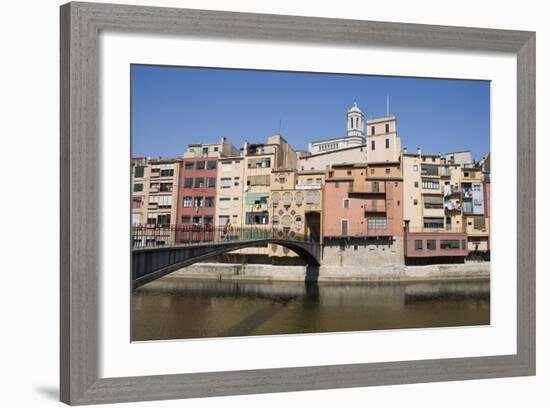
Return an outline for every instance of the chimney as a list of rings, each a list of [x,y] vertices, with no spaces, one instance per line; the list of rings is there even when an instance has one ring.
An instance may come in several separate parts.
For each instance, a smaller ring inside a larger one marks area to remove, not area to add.
[[[407,154],[407,149],[406,145],[403,149],[403,153],[406,154]]]
[[[420,156],[421,156],[422,151],[421,150],[418,146],[417,149],[417,155]]]

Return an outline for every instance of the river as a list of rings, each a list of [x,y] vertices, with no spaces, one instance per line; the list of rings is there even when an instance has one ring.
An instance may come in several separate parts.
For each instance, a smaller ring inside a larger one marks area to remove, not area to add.
[[[285,334],[377,330],[391,329],[486,325],[490,324],[490,284],[488,280],[476,281],[454,281],[380,284],[366,283],[243,282],[227,281],[176,279],[166,277],[150,283],[134,291],[132,299],[132,341]]]

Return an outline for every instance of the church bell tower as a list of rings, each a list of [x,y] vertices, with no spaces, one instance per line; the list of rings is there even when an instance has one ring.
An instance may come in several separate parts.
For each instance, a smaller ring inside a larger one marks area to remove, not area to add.
[[[364,124],[364,116],[362,112],[357,105],[356,99],[353,105],[348,111],[347,116],[347,136],[358,136],[365,137]]]

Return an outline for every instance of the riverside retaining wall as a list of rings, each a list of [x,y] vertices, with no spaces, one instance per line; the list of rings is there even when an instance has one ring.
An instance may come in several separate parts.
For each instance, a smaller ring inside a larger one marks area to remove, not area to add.
[[[261,264],[233,264],[211,263],[197,263],[169,274],[167,277],[172,278],[265,281],[302,281],[306,280],[331,281],[420,281],[474,279],[488,279],[490,275],[490,262],[469,262],[462,264],[444,264],[417,266],[396,265],[392,266],[353,266],[323,265],[319,267],[269,265]]]

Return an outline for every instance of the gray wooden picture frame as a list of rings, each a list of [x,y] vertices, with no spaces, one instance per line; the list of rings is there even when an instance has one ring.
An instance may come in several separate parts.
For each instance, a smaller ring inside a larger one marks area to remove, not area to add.
[[[333,19],[90,3],[70,3],[61,6],[60,129],[61,169],[60,326],[60,393],[62,401],[69,404],[88,404],[324,389],[534,375],[535,371],[535,33],[531,32]],[[99,143],[98,33],[103,30],[262,40],[362,46],[369,45],[514,53],[517,57],[517,321],[517,354],[497,356],[288,368],[117,378],[99,378],[99,316],[98,304],[99,294],[100,249],[99,206],[100,188],[99,165],[101,161]]]

